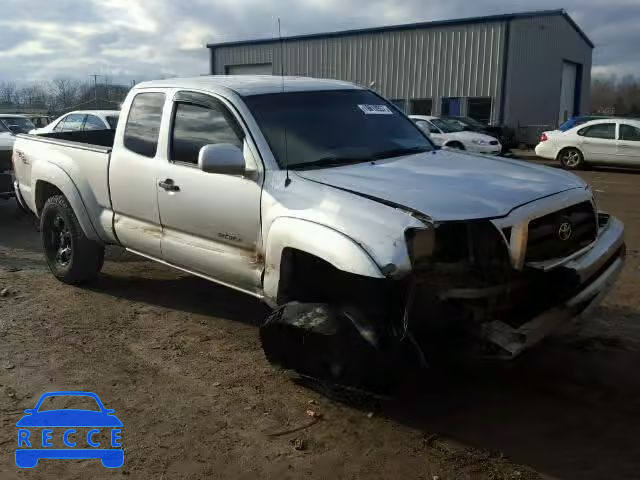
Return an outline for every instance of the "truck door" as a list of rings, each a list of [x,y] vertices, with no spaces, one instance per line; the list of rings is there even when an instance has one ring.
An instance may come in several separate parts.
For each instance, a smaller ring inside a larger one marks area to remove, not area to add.
[[[260,233],[260,207],[262,184],[262,168],[254,158],[243,128],[239,120],[221,100],[201,93],[178,91],[174,97],[171,123],[169,133],[168,158],[160,175],[157,190],[161,222],[163,227],[162,250],[164,261],[204,275],[220,283],[256,293],[260,290],[262,269],[258,254],[258,245]],[[204,172],[198,168],[198,155],[202,146],[221,143],[232,144],[244,150],[247,171],[242,176]]]
[[[161,258],[160,239],[162,234],[157,199],[157,174],[164,156],[159,154],[159,135],[165,98],[165,93],[158,91],[143,91],[133,97],[124,129],[117,130],[109,170],[109,182],[112,207],[114,214],[114,228],[119,241],[127,248],[157,258]]]

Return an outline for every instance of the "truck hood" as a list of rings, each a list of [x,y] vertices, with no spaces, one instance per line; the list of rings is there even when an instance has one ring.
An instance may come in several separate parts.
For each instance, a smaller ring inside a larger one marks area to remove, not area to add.
[[[438,151],[346,166],[296,172],[300,177],[367,197],[389,205],[395,205],[419,212],[430,217],[435,221],[447,221],[503,217],[517,207],[535,200],[575,188],[585,188],[586,184],[578,177],[568,172],[520,161],[442,150]]]

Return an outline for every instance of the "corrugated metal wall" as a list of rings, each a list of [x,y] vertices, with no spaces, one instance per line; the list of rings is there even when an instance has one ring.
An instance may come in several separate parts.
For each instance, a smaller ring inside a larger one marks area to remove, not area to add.
[[[559,114],[563,61],[570,61],[582,65],[580,105],[580,113],[589,112],[592,53],[592,49],[562,16],[550,16],[537,18],[517,19],[512,20],[510,28],[509,56],[505,98],[505,122],[515,127],[537,130],[556,127]]]
[[[371,32],[333,37],[290,40],[284,42],[284,74],[347,80],[373,89],[390,99],[409,99],[432,98],[434,114],[440,113],[442,97],[492,97],[492,121],[498,121],[500,112],[502,75],[505,40],[506,21],[387,32]],[[274,74],[280,74],[280,49],[278,41],[267,43],[215,47],[214,54],[214,74],[225,74],[227,65],[273,63]]]

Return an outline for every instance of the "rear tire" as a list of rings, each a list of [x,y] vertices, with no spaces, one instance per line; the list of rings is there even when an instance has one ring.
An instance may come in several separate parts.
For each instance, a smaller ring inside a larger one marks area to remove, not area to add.
[[[578,170],[584,168],[584,158],[582,154],[578,149],[574,148],[567,148],[558,153],[558,159],[564,169],[571,170]]]
[[[49,268],[55,277],[63,283],[75,285],[94,280],[98,275],[103,265],[104,259],[104,246],[97,243],[87,238],[83,231],[73,210],[64,196],[57,195],[49,198],[46,202],[41,213],[40,229],[44,253]]]

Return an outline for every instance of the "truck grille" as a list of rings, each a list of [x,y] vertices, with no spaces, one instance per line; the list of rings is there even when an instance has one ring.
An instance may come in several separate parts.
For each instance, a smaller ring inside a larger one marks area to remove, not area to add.
[[[533,220],[529,224],[526,262],[533,262],[565,257],[572,254],[593,242],[597,235],[597,226],[596,215],[592,204],[587,201],[563,209]]]

